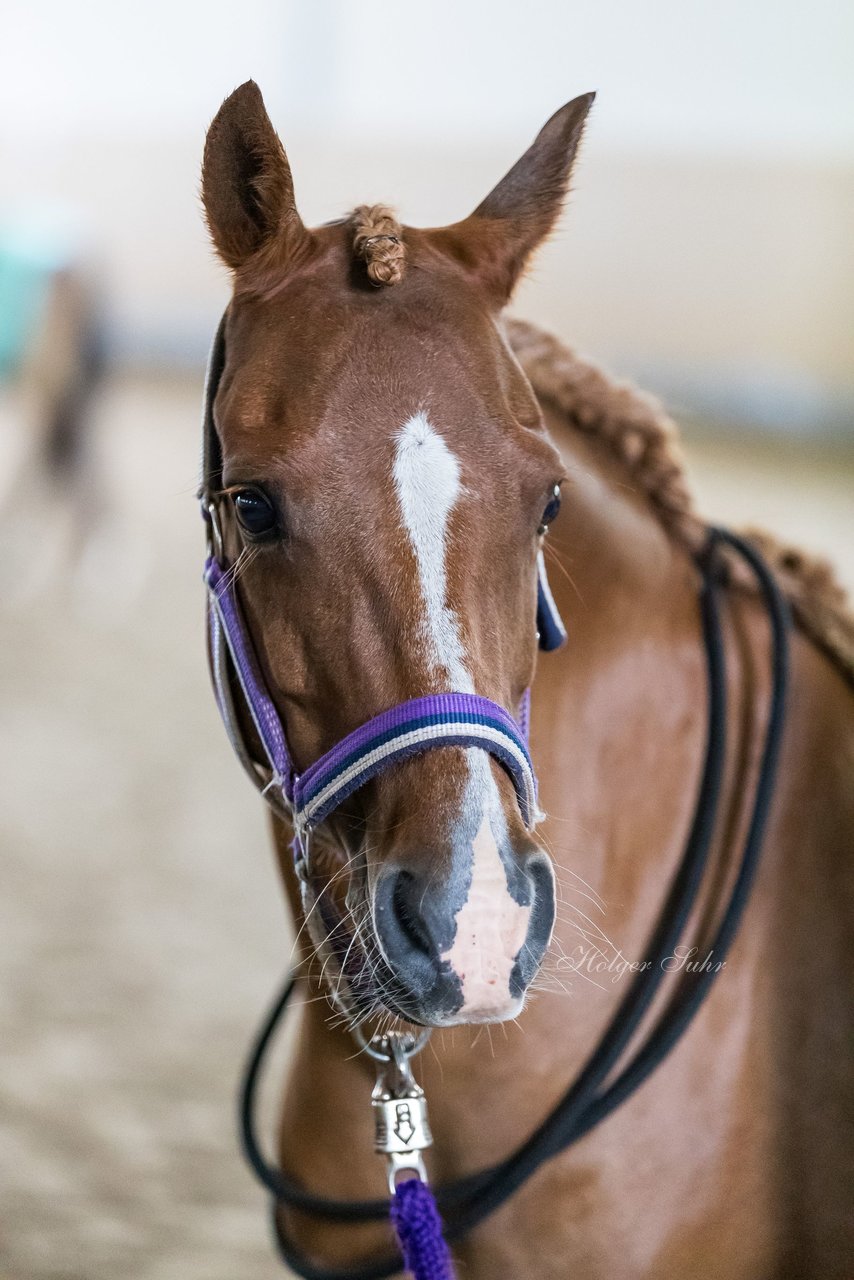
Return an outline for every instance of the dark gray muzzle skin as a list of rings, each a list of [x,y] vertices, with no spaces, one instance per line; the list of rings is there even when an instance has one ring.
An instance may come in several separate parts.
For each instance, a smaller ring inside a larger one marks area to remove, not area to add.
[[[375,977],[385,1006],[413,1023],[439,1026],[466,1020],[457,1018],[464,1002],[462,983],[448,962],[442,959],[453,947],[457,915],[465,899],[468,885],[455,884],[453,878],[442,883],[433,876],[421,876],[408,868],[386,868],[375,884],[373,895],[373,919],[381,954]],[[526,940],[514,959],[507,995],[508,1009],[513,1005],[516,1015],[522,997],[539,969],[554,926],[555,912],[554,876],[548,857],[538,849],[520,861],[505,860],[508,890],[516,903],[530,909]]]

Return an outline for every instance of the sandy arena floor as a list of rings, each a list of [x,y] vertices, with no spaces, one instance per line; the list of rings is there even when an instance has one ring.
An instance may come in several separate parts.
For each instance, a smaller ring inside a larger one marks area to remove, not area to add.
[[[208,690],[203,652],[201,568],[202,534],[195,503],[199,387],[195,384],[121,381],[110,385],[99,402],[92,463],[77,510],[33,477],[10,485],[21,443],[11,429],[0,444],[4,507],[0,508],[0,719],[1,861],[0,950],[5,978],[0,999],[0,1276],[5,1280],[270,1280],[283,1274],[268,1243],[266,1200],[243,1167],[234,1133],[234,1085],[247,1039],[286,962],[290,939],[259,805],[230,754]],[[853,459],[808,455],[794,446],[749,447],[731,443],[698,445],[690,452],[703,507],[720,519],[759,521],[816,549],[847,555],[843,574],[854,584],[854,542],[851,537]]]

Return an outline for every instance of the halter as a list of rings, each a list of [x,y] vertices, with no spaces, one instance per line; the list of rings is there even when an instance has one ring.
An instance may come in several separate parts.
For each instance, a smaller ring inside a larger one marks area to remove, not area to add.
[[[234,565],[225,554],[219,517],[217,491],[221,483],[222,453],[212,411],[225,361],[225,314],[218,328],[208,362],[204,397],[201,507],[207,530],[207,555],[203,576],[208,590],[208,630],[211,671],[217,704],[232,746],[254,784],[276,811],[290,817],[294,826],[297,869],[305,876],[309,833],[371,779],[412,755],[443,747],[478,747],[492,756],[510,775],[523,821],[530,830],[538,820],[536,781],[527,745],[529,690],[525,691],[515,719],[508,710],[490,699],[464,692],[432,693],[384,710],[346,736],[301,773],[296,770],[282,719],[266,686],[236,592]],[[548,652],[563,644],[567,636],[549,589],[542,551],[537,560],[537,627],[539,647]],[[253,723],[265,760],[258,761],[245,737],[234,694],[238,693]]]
[[[738,931],[754,881],[772,801],[784,725],[788,679],[789,607],[766,563],[754,547],[726,529],[711,528],[697,562],[707,679],[708,730],[702,773],[684,853],[647,946],[647,956],[593,1053],[564,1095],[524,1143],[496,1165],[437,1188],[436,1203],[421,1176],[394,1185],[391,1212],[402,1254],[387,1255],[344,1270],[325,1268],[304,1256],[283,1229],[277,1211],[281,1203],[326,1220],[349,1223],[376,1221],[389,1217],[388,1200],[333,1200],[305,1189],[267,1161],[257,1136],[256,1117],[260,1077],[270,1044],[291,1000],[297,977],[291,974],[262,1025],[247,1061],[240,1093],[240,1121],[244,1152],[259,1180],[271,1193],[275,1233],[282,1259],[305,1280],[382,1280],[409,1266],[418,1280],[443,1280],[452,1275],[435,1203],[441,1210],[447,1241],[460,1240],[507,1200],[538,1169],[601,1123],[641,1086],[685,1033],[707,996]],[[296,866],[307,892],[307,833],[370,778],[409,755],[446,745],[476,746],[489,752],[510,773],[526,826],[537,821],[535,780],[527,748],[528,690],[516,718],[491,700],[464,693],[434,694],[386,710],[346,737],[299,776],[294,769],[281,719],[266,689],[235,592],[233,568],[224,555],[215,495],[221,482],[221,451],[213,420],[213,404],[225,357],[223,316],[210,354],[205,395],[201,500],[208,531],[207,583],[211,668],[217,701],[233,748],[255,784],[272,806],[294,818]],[[722,545],[747,563],[756,579],[771,628],[771,695],[752,808],[734,879],[706,946],[719,962],[680,986],[643,1037],[637,1036],[660,991],[667,959],[673,954],[696,907],[715,832],[726,758],[726,667],[717,596],[722,570],[719,554]],[[407,1062],[424,1040],[388,1042],[385,1050],[362,1044],[400,1077],[388,1087],[382,1067],[373,1097],[387,1142],[375,1144],[400,1168],[424,1173],[419,1150],[429,1143],[422,1093],[411,1079]],[[537,631],[541,650],[556,649],[567,637],[551,597],[541,554],[538,563]],[[421,1125],[423,1141],[407,1138],[400,1156],[386,1116],[404,1104],[413,1130]],[[258,763],[244,737],[233,699],[238,690],[254,723],[267,763]]]

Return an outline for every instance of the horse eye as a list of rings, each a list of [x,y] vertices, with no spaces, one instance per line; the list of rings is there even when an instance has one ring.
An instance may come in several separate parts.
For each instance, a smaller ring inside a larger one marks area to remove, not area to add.
[[[233,497],[233,502],[238,521],[242,528],[252,536],[258,537],[272,533],[276,529],[277,523],[276,513],[271,501],[258,489],[245,489],[237,492]]]
[[[557,516],[560,510],[561,503],[560,486],[555,484],[553,491],[552,496],[545,508],[537,533],[541,536],[547,532],[549,526]]]

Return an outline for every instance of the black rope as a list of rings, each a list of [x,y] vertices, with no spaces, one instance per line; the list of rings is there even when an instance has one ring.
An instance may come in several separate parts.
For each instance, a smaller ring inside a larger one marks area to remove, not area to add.
[[[702,574],[700,601],[707,674],[708,725],[704,760],[694,813],[684,854],[647,948],[648,961],[637,974],[592,1056],[558,1104],[532,1135],[509,1157],[488,1169],[437,1189],[436,1195],[445,1223],[446,1239],[459,1240],[510,1197],[540,1166],[598,1125],[640,1087],[676,1044],[707,996],[735,938],[753,884],[772,799],[783,730],[788,676],[789,607],[764,560],[751,545],[727,530],[712,527],[699,563]],[[772,683],[770,705],[752,812],[736,878],[710,947],[716,961],[679,988],[640,1048],[609,1086],[601,1088],[633,1038],[659,990],[665,971],[663,962],[673,955],[698,896],[711,848],[721,791],[726,745],[726,669],[717,598],[719,544],[728,544],[749,564],[757,579],[770,619]],[[260,1075],[270,1041],[287,1008],[297,979],[291,975],[261,1027],[247,1062],[240,1094],[240,1126],[244,1153],[257,1176],[273,1195],[273,1219],[278,1247],[285,1262],[305,1280],[381,1280],[402,1270],[400,1255],[388,1255],[342,1271],[315,1265],[303,1256],[284,1231],[277,1211],[280,1203],[325,1219],[347,1222],[387,1219],[388,1201],[333,1200],[309,1193],[267,1161],[257,1139],[254,1120]]]

